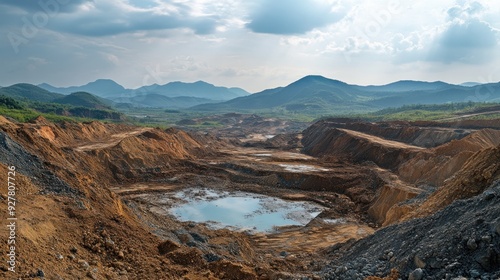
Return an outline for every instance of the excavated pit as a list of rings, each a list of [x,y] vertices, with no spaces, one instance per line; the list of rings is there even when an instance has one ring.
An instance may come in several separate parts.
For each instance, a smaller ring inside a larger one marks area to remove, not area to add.
[[[86,277],[97,279],[122,279],[126,273],[129,279],[164,279],[166,274],[173,279],[317,279],[322,276],[344,280],[344,267],[354,270],[347,264],[361,256],[351,248],[365,252],[363,240],[370,235],[384,239],[383,251],[373,249],[370,264],[376,263],[389,254],[393,244],[401,243],[401,250],[393,252],[406,266],[400,271],[406,275],[413,269],[411,248],[404,244],[408,236],[401,238],[398,223],[418,217],[430,227],[429,216],[458,199],[473,197],[498,180],[498,147],[500,134],[497,130],[463,131],[455,128],[407,125],[395,123],[346,125],[325,121],[312,126],[301,135],[284,134],[258,142],[223,139],[207,134],[193,135],[177,129],[164,130],[97,123],[69,123],[53,124],[40,117],[31,123],[20,124],[0,119],[2,150],[0,173],[5,175],[9,164],[14,164],[19,172],[20,200],[34,202],[22,204],[21,211],[23,225],[19,233],[20,253],[23,257],[19,278],[32,278],[38,267],[44,270],[47,279],[82,279]],[[209,221],[247,205],[255,207],[242,217],[254,218],[261,214],[280,214],[278,220],[292,220],[287,224],[271,223],[267,229],[248,224],[222,226]],[[213,215],[202,220],[176,218],[176,210],[190,204],[201,213],[208,202]],[[394,267],[393,260],[387,257],[386,268],[361,270],[364,275],[385,276]],[[474,237],[471,226],[465,223],[455,233],[469,232],[468,238],[482,238],[480,249],[490,246],[480,235]],[[498,267],[498,254],[486,250],[492,260],[486,264]],[[54,182],[63,182],[66,191],[54,191]],[[435,132],[439,136],[430,144],[422,140]],[[488,193],[483,200],[492,201],[497,195]],[[222,211],[215,211],[224,203],[231,206]],[[7,275],[4,265],[0,271],[0,279]],[[267,130],[253,133],[264,135],[276,132]],[[80,267],[85,262],[91,267],[88,271]],[[388,228],[396,229],[389,235],[384,234]],[[423,260],[433,260],[430,256],[422,255]],[[289,212],[298,207],[300,213]],[[492,245],[498,244],[495,234]],[[491,215],[493,224],[498,216]],[[0,218],[7,219],[3,211]],[[494,234],[500,233],[496,225]]]

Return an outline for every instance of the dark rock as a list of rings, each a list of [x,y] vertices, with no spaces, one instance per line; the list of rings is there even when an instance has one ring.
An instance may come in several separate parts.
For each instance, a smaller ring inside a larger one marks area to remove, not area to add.
[[[429,267],[433,268],[435,269],[440,268],[442,267],[442,263],[440,259],[436,258],[430,258],[429,260],[428,258],[428,263]]]
[[[493,227],[493,231],[498,235],[500,235],[500,221],[496,221],[496,222]]]
[[[496,194],[493,190],[486,190],[485,192],[484,190],[483,196],[484,194],[484,199],[486,200],[490,200],[494,198],[495,198]]]
[[[473,238],[469,238],[471,239],[468,239],[467,244],[467,248],[472,251],[476,250],[478,246],[476,242]]]
[[[73,245],[70,249],[70,251],[72,254],[76,254],[78,251],[78,249],[74,246]]]
[[[221,257],[212,253],[209,253],[204,255],[204,259],[208,262],[214,262],[222,259]]]
[[[209,240],[208,239],[207,237],[202,235],[195,232],[189,232],[189,233],[193,238],[194,240],[198,242],[205,243]]]
[[[490,247],[485,250],[480,252],[475,258],[476,262],[480,264],[483,269],[487,271],[491,271],[496,267],[498,270],[498,253],[495,249]]]
[[[419,280],[423,279],[424,272],[421,268],[417,268],[409,274],[408,280]]]
[[[481,273],[478,271],[474,269],[469,272],[470,276],[475,278],[481,276]]]
[[[486,236],[482,236],[481,239],[484,243],[488,244],[490,243],[492,239],[490,235],[484,235]]]

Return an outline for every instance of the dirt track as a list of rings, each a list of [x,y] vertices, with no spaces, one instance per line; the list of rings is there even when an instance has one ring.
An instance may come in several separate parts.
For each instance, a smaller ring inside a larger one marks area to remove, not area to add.
[[[74,149],[81,152],[99,149],[103,149],[114,146],[115,145],[125,138],[133,136],[138,135],[147,131],[151,131],[153,129],[151,128],[138,128],[131,131],[123,132],[111,135],[111,136],[106,139],[93,143],[91,143],[87,142],[78,144]]]
[[[377,144],[391,148],[404,149],[424,150],[424,148],[407,144],[400,142],[385,139],[375,136],[360,132],[346,129],[338,129],[356,137],[359,137],[367,140],[375,144]]]

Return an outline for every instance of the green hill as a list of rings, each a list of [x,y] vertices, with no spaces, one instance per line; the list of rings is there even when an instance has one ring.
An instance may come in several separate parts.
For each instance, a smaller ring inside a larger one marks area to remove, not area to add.
[[[86,92],[76,92],[60,98],[53,100],[54,103],[62,104],[66,104],[70,105],[96,109],[111,109],[110,105],[112,102],[98,97]]]
[[[11,97],[15,99],[20,99],[32,101],[50,102],[56,99],[65,96],[57,93],[50,92],[46,90],[30,84],[21,83],[6,87],[0,88],[0,95]]]
[[[39,115],[44,115],[47,119],[56,120],[74,118],[124,120],[125,116],[110,107],[111,101],[100,98],[85,92],[79,92],[71,94],[67,96],[60,94],[54,93],[30,84],[16,84],[11,86],[0,88],[0,114],[12,117],[20,121],[26,121]]]

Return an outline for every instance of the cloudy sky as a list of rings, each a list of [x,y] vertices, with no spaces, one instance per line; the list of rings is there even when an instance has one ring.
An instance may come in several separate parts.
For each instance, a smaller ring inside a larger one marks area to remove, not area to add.
[[[500,1],[434,0],[411,1],[401,0],[376,1],[362,0],[163,0],[48,0],[33,1],[0,0],[0,86],[6,86],[17,82],[39,83],[46,82],[56,86],[82,85],[100,78],[110,78],[130,89],[155,83],[161,84],[178,80],[188,82],[203,80],[220,86],[238,86],[252,92],[288,84],[306,75],[317,74],[355,84],[383,84],[403,79],[434,81],[439,80],[454,83],[471,81],[484,82],[500,82]]]

